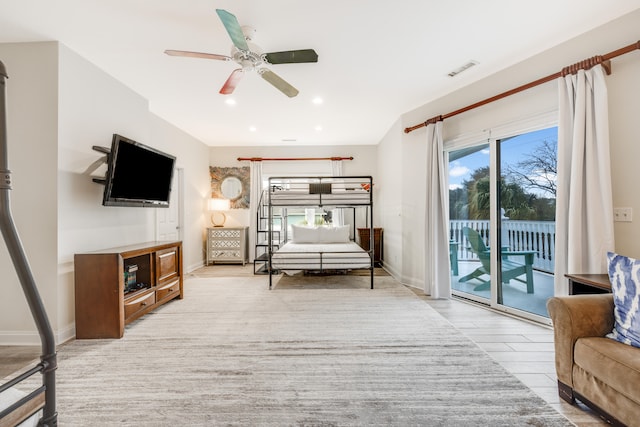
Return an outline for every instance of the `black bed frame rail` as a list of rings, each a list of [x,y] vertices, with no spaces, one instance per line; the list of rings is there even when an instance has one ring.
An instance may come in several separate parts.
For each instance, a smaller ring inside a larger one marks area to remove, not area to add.
[[[0,412],[0,426],[14,426],[24,421],[44,407],[45,401],[46,387],[42,385],[18,400]],[[13,378],[6,383],[0,386],[0,393],[4,392],[19,383],[44,370],[44,365],[41,363],[31,369]]]
[[[311,269],[316,270],[322,273],[339,269],[339,267],[325,267],[325,265],[337,266],[344,265],[352,265],[355,261],[333,256],[337,254],[360,254],[363,252],[347,251],[343,251],[329,252],[319,251],[312,253],[319,255],[317,269]],[[296,265],[303,266],[301,265],[306,265],[315,260],[305,257],[310,253],[306,252],[287,252],[287,258],[286,263],[295,267],[287,268],[277,268],[274,270],[286,270],[291,269],[295,270]],[[370,252],[366,252],[371,256],[372,256]]]
[[[368,252],[370,256],[371,263],[370,268],[370,289],[374,289],[375,262],[374,257],[374,235],[373,212],[373,180],[372,176],[357,175],[359,176],[343,175],[345,176],[275,176],[269,178],[268,189],[268,241],[272,242],[273,212],[273,206],[271,198],[271,193],[280,187],[274,183],[281,183],[289,180],[304,185],[306,179],[308,184],[309,194],[319,194],[319,204],[315,205],[320,207],[327,206],[332,206],[336,208],[351,208],[362,207],[367,207],[368,211],[367,221],[370,234],[369,242],[370,246]],[[350,205],[339,202],[328,202],[322,198],[323,194],[331,194],[331,183],[335,182],[339,183],[346,180],[351,183],[363,180],[362,184],[368,184],[369,199],[367,204]],[[271,243],[268,246],[268,261],[269,289],[272,289],[274,268],[272,262],[272,258],[274,251]],[[356,217],[354,213],[354,240],[355,238],[356,222]],[[321,251],[320,256],[320,262],[322,266],[323,253]],[[278,204],[279,208],[285,206],[284,204]],[[294,204],[295,207],[301,207],[297,204]]]
[[[0,386],[0,393],[37,373],[42,373],[42,386],[33,391],[23,398],[0,413],[0,426],[8,425],[10,416],[26,419],[42,408],[43,414],[39,421],[39,425],[48,427],[57,426],[57,417],[55,397],[55,371],[57,367],[56,349],[54,335],[36,285],[21,242],[12,218],[9,193],[11,186],[10,171],[8,167],[6,94],[5,81],[8,77],[4,64],[0,60],[0,229],[32,315],[40,336],[42,352],[40,363],[35,367]],[[37,401],[42,398],[44,392],[44,406]]]

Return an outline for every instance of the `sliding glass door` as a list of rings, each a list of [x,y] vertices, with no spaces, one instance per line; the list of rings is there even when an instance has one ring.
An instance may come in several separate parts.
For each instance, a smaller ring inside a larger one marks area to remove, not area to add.
[[[557,127],[520,133],[502,138],[488,139],[480,143],[448,151],[449,163],[450,253],[452,263],[451,284],[453,294],[489,305],[500,310],[512,312],[539,320],[548,318],[545,301],[553,294],[553,273],[555,230],[555,188]]]
[[[554,294],[554,269],[556,186],[557,128],[553,127],[502,139],[497,142],[500,176],[498,183],[498,200],[501,213],[499,220],[501,240],[504,245],[500,260],[502,280],[497,284],[498,302],[506,307],[514,308],[547,317],[546,300]]]
[[[490,258],[486,248],[490,235],[490,148],[488,143],[485,143],[449,152],[449,204],[450,226],[450,255],[452,267],[452,291],[471,299],[489,303],[491,296]]]

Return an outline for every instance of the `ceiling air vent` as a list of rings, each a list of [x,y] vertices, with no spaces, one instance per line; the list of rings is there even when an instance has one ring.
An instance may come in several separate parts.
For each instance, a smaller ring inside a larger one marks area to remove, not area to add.
[[[472,60],[467,63],[448,73],[448,77],[453,77],[470,68],[478,64],[478,62],[473,60]]]

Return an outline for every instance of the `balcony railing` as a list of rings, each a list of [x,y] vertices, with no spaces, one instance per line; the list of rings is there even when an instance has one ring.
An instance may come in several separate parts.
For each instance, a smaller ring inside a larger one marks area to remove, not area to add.
[[[534,269],[546,272],[553,273],[554,269],[555,249],[555,222],[549,221],[534,221],[502,220],[502,237],[501,246],[506,246],[513,251],[536,251],[533,265]],[[450,237],[452,241],[458,242],[458,260],[478,260],[477,256],[472,252],[469,244],[462,234],[462,227],[469,227],[479,232],[488,247],[489,246],[490,232],[489,220],[450,220]]]

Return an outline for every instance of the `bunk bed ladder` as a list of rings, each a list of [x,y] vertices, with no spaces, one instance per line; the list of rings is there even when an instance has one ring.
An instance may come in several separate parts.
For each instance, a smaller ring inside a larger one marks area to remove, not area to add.
[[[0,393],[5,392],[18,383],[37,373],[42,373],[42,386],[8,407],[0,411],[0,425],[13,425],[8,423],[18,424],[38,412],[42,407],[43,415],[39,421],[39,426],[57,426],[57,417],[55,397],[55,371],[57,367],[57,361],[54,335],[41,299],[19,237],[12,219],[9,192],[11,188],[10,172],[8,168],[7,143],[7,121],[5,81],[8,76],[4,64],[0,60],[0,172],[2,179],[0,179],[0,228],[13,264],[40,336],[42,351],[41,362],[30,370],[0,385]]]
[[[254,274],[268,274],[268,250],[269,242],[268,211],[269,207],[266,202],[267,196],[267,190],[263,190],[261,194],[256,214],[256,219],[254,257]],[[279,247],[282,242],[283,234],[279,231],[273,232],[274,241],[270,243],[275,247]],[[283,219],[285,216],[283,212],[279,212],[275,217],[281,224],[285,223]]]
[[[265,191],[262,191],[256,212],[255,225],[255,235],[254,258],[253,265],[254,263],[254,274],[264,274],[266,271],[266,253],[263,242],[265,231],[265,220],[266,216],[265,207]]]

